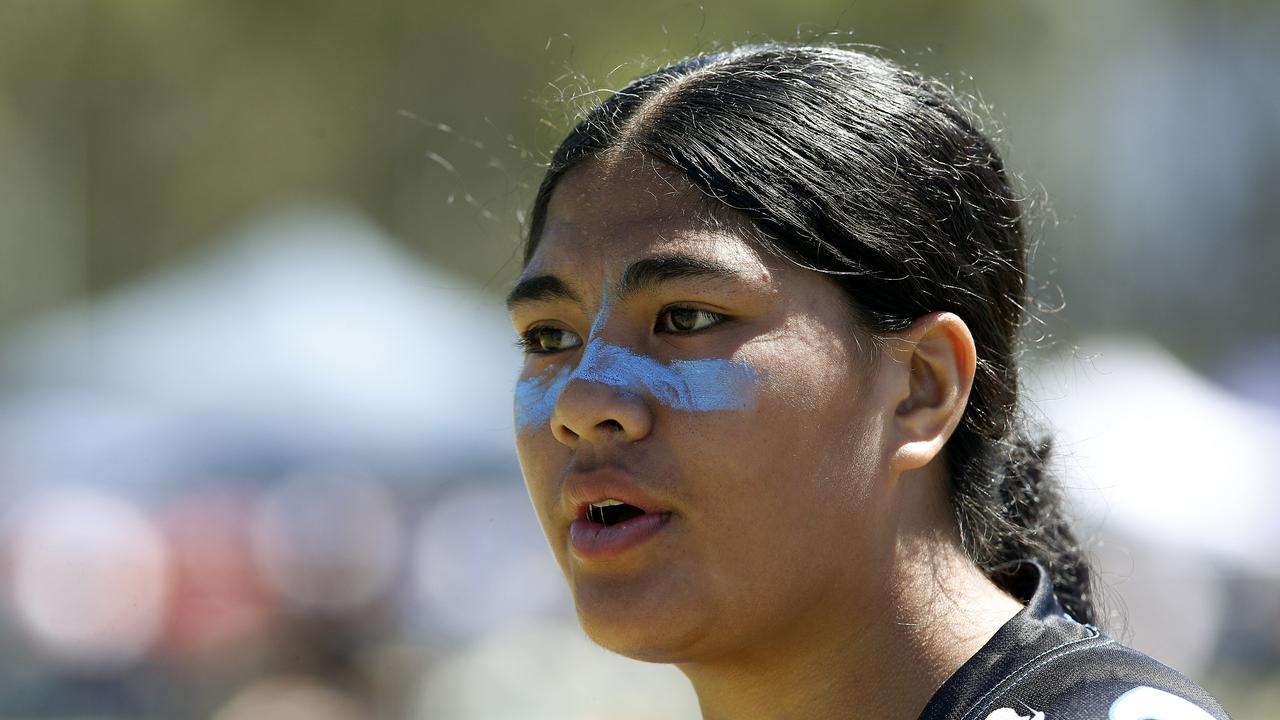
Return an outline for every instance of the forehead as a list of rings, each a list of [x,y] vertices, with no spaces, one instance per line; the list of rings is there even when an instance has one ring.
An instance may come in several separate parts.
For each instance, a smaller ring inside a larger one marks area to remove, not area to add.
[[[565,174],[552,194],[538,246],[523,275],[528,276],[547,274],[581,277],[583,281],[614,275],[631,262],[644,257],[674,254],[704,257],[749,273],[766,271],[767,265],[760,251],[747,239],[746,220],[732,217],[728,212],[711,213],[711,202],[675,170],[640,156],[591,158]]]

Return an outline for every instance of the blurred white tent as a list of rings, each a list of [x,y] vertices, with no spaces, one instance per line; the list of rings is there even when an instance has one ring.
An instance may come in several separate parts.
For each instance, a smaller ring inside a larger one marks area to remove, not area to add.
[[[185,445],[202,445],[221,433],[270,445],[340,453],[407,454],[441,464],[480,462],[512,467],[510,393],[520,359],[499,300],[406,254],[354,211],[319,205],[295,208],[253,221],[210,253],[81,307],[66,308],[0,339],[0,456],[47,465],[49,455],[83,454],[94,471],[109,472],[100,461],[110,458],[114,466],[127,465],[127,447],[163,454]]]
[[[1225,626],[1265,623],[1265,608],[1261,617],[1228,616],[1232,589],[1250,594],[1244,605],[1272,595],[1280,573],[1280,459],[1280,412],[1225,391],[1192,372],[1161,347],[1131,338],[1101,337],[1084,340],[1078,354],[1048,362],[1027,372],[1029,399],[1055,436],[1055,468],[1074,506],[1078,533],[1092,556],[1106,614],[1103,625],[1138,648],[1194,677],[1208,670]]]
[[[1280,456],[1280,412],[1225,391],[1191,371],[1160,346],[1128,338],[1099,337],[1082,343],[1084,355],[1061,358],[1028,374],[1033,384],[1028,394],[1055,430],[1059,471],[1087,524],[1119,530],[1174,550],[1197,551],[1257,573],[1280,576]]]

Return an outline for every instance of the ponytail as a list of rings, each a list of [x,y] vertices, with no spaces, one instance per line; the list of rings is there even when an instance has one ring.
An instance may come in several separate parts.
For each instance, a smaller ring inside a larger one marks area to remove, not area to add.
[[[1063,495],[1046,468],[1053,443],[1047,436],[1035,441],[1023,434],[1006,445],[1002,466],[991,482],[953,484],[952,501],[965,551],[992,580],[1007,590],[1014,591],[1014,572],[1021,561],[1035,560],[1048,572],[1056,594],[1065,611],[1081,623],[1096,623],[1096,616],[1089,565],[1067,520]]]

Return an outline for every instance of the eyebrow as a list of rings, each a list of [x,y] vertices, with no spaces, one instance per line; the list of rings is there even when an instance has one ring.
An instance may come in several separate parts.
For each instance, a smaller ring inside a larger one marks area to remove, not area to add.
[[[632,294],[653,288],[666,282],[687,279],[706,279],[723,281],[736,280],[740,274],[733,267],[711,260],[685,255],[665,255],[636,261],[625,269],[615,300],[620,301]],[[562,300],[582,305],[580,297],[559,277],[552,275],[539,275],[520,281],[507,297],[506,304],[509,310],[522,303]]]
[[[685,255],[666,255],[640,260],[630,265],[624,273],[618,293],[619,300],[637,292],[651,289],[665,282],[684,279],[703,279],[727,281],[737,279],[739,273],[731,267],[712,260]]]
[[[506,304],[508,311],[521,304],[535,302],[545,302],[562,300],[581,305],[581,299],[564,281],[553,275],[543,275],[525,279],[520,281],[508,295],[506,299]]]

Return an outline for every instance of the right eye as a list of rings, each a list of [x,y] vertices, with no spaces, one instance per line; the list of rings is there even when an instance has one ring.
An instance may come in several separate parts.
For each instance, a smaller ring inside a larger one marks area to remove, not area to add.
[[[581,338],[571,331],[562,328],[551,326],[536,326],[522,333],[517,343],[527,354],[549,354],[573,349],[579,347],[582,343]]]

